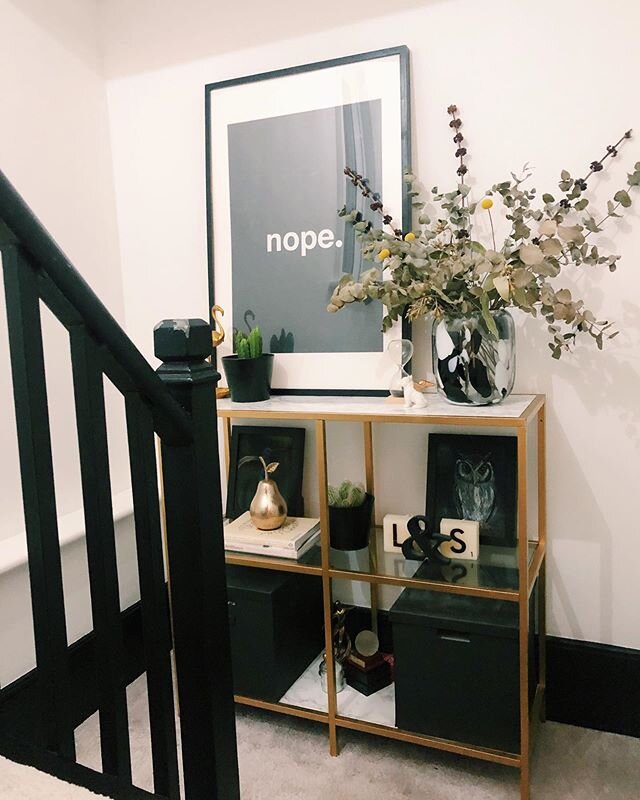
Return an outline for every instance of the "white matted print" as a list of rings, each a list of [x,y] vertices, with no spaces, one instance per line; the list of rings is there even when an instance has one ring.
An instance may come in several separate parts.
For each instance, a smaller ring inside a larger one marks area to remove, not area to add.
[[[213,84],[206,90],[208,235],[211,301],[226,310],[223,323],[227,331],[261,327],[266,351],[276,353],[272,389],[283,391],[383,392],[387,388],[395,366],[384,352],[390,340],[403,336],[400,322],[384,336],[381,332],[383,309],[380,303],[354,304],[336,316],[325,311],[334,287],[344,273],[358,274],[372,265],[361,258],[352,227],[336,215],[340,207],[356,208],[373,221],[375,214],[342,172],[346,164],[369,178],[372,189],[380,192],[394,219],[405,225],[411,208],[402,174],[409,164],[408,49],[398,48]],[[218,349],[220,357],[232,353],[232,335]]]

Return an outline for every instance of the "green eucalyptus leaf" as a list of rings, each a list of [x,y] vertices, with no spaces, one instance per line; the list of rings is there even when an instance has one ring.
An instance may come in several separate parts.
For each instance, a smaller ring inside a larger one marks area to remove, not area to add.
[[[614,196],[614,200],[620,204],[623,208],[627,208],[632,205],[632,201],[627,191],[625,190],[619,190]]]
[[[593,217],[589,216],[584,221],[584,226],[589,232],[596,233],[600,232],[602,229],[597,225],[596,221]]]
[[[489,310],[489,298],[486,292],[480,297],[482,316],[487,328],[493,336],[497,339],[499,338],[499,333],[495,322]]]
[[[636,186],[640,185],[640,171],[636,171],[633,173],[628,175],[628,186]]]

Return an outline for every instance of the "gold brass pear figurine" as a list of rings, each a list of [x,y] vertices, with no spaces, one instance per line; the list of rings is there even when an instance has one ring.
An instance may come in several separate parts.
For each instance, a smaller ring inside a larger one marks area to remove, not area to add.
[[[279,529],[286,521],[288,510],[286,502],[282,496],[275,481],[268,476],[274,473],[279,465],[278,461],[267,464],[261,455],[259,459],[264,470],[264,479],[259,481],[256,492],[250,506],[250,516],[253,523],[258,530],[269,531]]]

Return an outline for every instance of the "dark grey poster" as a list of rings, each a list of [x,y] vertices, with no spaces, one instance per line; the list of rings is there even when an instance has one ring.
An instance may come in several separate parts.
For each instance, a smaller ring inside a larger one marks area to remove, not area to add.
[[[229,125],[228,130],[232,248],[232,302],[234,327],[241,331],[258,324],[264,333],[265,349],[275,352],[323,353],[332,352],[378,352],[382,351],[381,310],[378,303],[354,304],[343,313],[331,315],[325,310],[334,286],[345,271],[357,275],[372,265],[363,261],[352,230],[336,214],[345,203],[352,208],[364,202],[346,180],[342,170],[347,163],[369,178],[373,189],[381,187],[381,102],[376,100]]]

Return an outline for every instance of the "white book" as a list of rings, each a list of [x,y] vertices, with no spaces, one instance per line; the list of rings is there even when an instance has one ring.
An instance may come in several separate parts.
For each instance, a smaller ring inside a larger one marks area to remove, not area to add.
[[[225,540],[225,548],[231,551],[276,557],[294,560],[300,559],[309,550],[316,545],[320,536],[320,531],[316,530],[300,549],[296,551],[287,547],[281,547],[276,545],[231,541]]]
[[[225,546],[229,548],[240,543],[263,547],[269,546],[298,552],[313,535],[318,533],[320,525],[320,520],[316,518],[308,518],[288,517],[284,524],[278,529],[271,531],[260,531],[254,525],[251,519],[249,510],[235,520],[226,524],[224,530]]]

